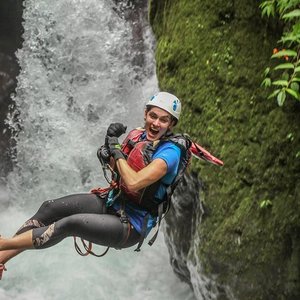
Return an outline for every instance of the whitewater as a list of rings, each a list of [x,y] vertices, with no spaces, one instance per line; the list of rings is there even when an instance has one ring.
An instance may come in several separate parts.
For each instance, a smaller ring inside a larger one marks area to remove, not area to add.
[[[87,192],[95,186],[107,186],[95,153],[102,142],[110,122],[121,122],[131,128],[143,125],[143,109],[146,102],[158,89],[153,52],[154,42],[151,31],[145,19],[139,19],[141,36],[136,37],[136,23],[127,19],[113,2],[102,0],[88,0],[48,1],[24,0],[24,22],[23,47],[17,53],[21,70],[14,100],[16,105],[6,119],[13,132],[15,147],[12,151],[14,167],[5,179],[0,191],[0,235],[11,236],[39,207],[43,201],[72,193]],[[111,249],[104,258],[80,257],[74,249],[73,240],[69,238],[49,249],[26,251],[9,262],[0,285],[0,300],[34,300],[125,299],[162,299],[193,300],[194,296],[189,286],[178,279],[170,268],[168,251],[164,242],[163,232],[159,233],[158,241],[151,247],[145,243],[140,253],[133,252],[134,248],[123,250]],[[101,252],[104,248],[96,247],[95,251]]]

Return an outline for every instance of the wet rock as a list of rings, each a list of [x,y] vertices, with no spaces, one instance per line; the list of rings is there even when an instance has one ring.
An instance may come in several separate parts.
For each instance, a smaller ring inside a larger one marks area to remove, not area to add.
[[[19,68],[15,53],[17,49],[21,47],[22,41],[21,34],[22,36],[22,19],[23,1],[19,0],[19,1],[8,0],[0,2],[0,176],[4,176],[11,169],[10,150],[10,132],[5,122],[5,121],[9,108],[13,103],[11,99],[11,95],[15,90],[17,82],[16,78],[19,72]]]

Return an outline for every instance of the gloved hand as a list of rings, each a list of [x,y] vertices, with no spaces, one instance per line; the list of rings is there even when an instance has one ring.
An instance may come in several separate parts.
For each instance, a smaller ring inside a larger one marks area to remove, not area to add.
[[[125,126],[121,123],[114,123],[110,124],[107,130],[107,134],[105,138],[105,144],[111,154],[115,160],[122,158],[125,158],[123,152],[122,154],[120,143],[119,145],[118,139],[122,134],[126,132],[127,127]]]
[[[124,133],[126,132],[127,126],[125,126],[121,123],[113,123],[111,124],[110,124],[107,130],[107,136],[114,137],[119,137]]]
[[[110,153],[113,157],[115,160],[115,161],[121,158],[125,159],[125,157],[122,151],[121,150],[121,145],[120,145],[117,137],[115,136],[108,136],[107,134],[105,141],[105,143],[108,148]]]

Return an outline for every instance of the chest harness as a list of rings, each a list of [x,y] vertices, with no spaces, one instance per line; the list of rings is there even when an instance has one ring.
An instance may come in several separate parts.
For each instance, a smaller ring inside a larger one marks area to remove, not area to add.
[[[136,192],[129,191],[125,183],[120,178],[119,186],[121,205],[121,216],[122,216],[126,203],[131,203],[147,211],[148,213],[145,217],[143,222],[140,241],[135,251],[139,251],[143,243],[147,230],[147,224],[150,216],[158,217],[157,228],[156,232],[149,242],[149,246],[153,244],[157,237],[162,218],[169,210],[171,202],[171,197],[177,185],[185,172],[191,157],[191,153],[189,150],[191,142],[187,136],[168,132],[164,136],[161,140],[153,141],[149,141],[142,138],[145,130],[140,127],[129,132],[122,145],[122,152],[126,155],[128,164],[133,170],[137,172],[144,168],[151,163],[153,155],[160,145],[165,142],[170,142],[175,144],[180,150],[181,154],[177,174],[170,185],[167,185],[160,180]],[[166,192],[162,200],[155,197],[158,189],[162,185],[164,185]]]

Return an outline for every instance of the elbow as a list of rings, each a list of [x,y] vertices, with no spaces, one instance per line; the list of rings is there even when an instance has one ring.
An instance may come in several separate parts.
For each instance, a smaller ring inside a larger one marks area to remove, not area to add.
[[[125,182],[126,185],[129,192],[137,192],[142,188],[141,186],[141,182],[137,179],[131,178]]]
[[[131,183],[126,185],[129,192],[138,192],[140,188],[138,186],[136,183]]]

